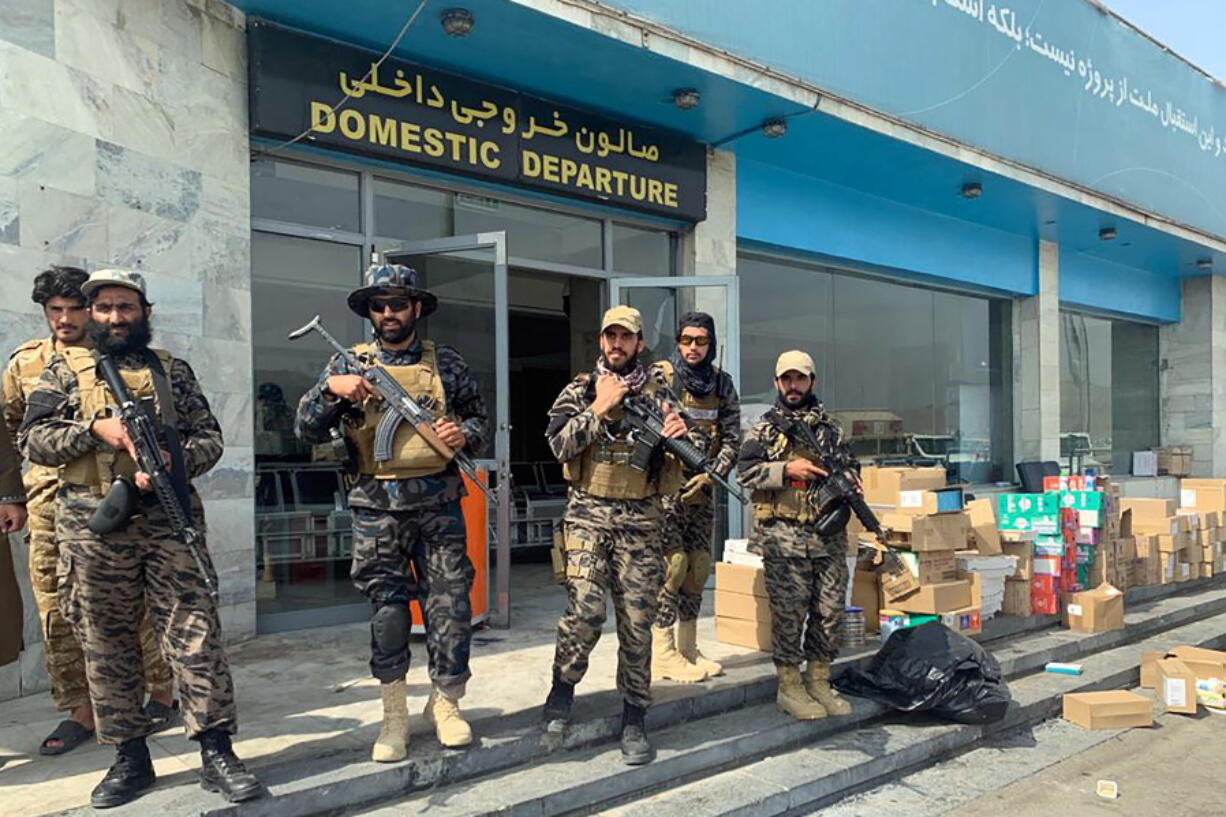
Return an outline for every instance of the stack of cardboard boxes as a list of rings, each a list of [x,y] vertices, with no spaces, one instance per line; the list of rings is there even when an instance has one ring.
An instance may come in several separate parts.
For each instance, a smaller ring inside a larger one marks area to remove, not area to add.
[[[1226,571],[1226,496],[1226,479],[1184,479],[1181,483],[1180,513],[1195,513],[1200,524],[1196,537],[1196,543],[1187,549],[1188,561],[1195,578],[1207,578]]]
[[[715,619],[717,641],[765,651],[771,651],[771,615],[764,577],[764,569],[755,566],[722,562],[716,564]]]
[[[1138,563],[1133,576],[1134,584],[1164,584],[1187,581],[1193,578],[1190,559],[1199,533],[1200,515],[1193,513],[1178,514],[1174,500],[1126,497],[1121,500],[1121,506],[1128,514],[1135,543]]]

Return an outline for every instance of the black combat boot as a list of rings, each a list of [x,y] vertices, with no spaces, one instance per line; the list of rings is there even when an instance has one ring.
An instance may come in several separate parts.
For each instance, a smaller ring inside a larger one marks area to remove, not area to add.
[[[575,685],[555,677],[542,712],[542,719],[547,728],[555,724],[559,727],[564,725],[569,721],[574,697]]]
[[[203,731],[197,738],[201,746],[202,770],[202,788],[208,791],[219,792],[230,802],[240,802],[256,798],[264,792],[259,781],[234,754],[229,735],[216,729]]]
[[[115,761],[103,779],[91,792],[91,806],[100,809],[118,806],[130,802],[155,783],[155,775],[145,738],[141,737],[128,740],[118,745]]]
[[[644,721],[646,709],[629,703],[625,701],[623,711],[623,720],[620,738],[620,745],[623,761],[627,765],[635,766],[648,763],[653,759],[654,751],[646,736]]]

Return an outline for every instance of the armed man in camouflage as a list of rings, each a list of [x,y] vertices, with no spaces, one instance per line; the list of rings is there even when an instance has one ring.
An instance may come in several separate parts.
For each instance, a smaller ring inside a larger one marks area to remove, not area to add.
[[[829,686],[831,665],[836,656],[848,578],[846,559],[848,508],[841,508],[839,519],[819,521],[814,488],[828,473],[812,461],[845,447],[841,429],[812,392],[816,381],[812,358],[804,351],[788,351],[777,358],[775,383],[778,393],[776,403],[755,426],[743,444],[738,463],[739,483],[752,490],[754,527],[752,544],[761,548],[765,567],[765,580],[772,616],[773,656],[779,678],[777,706],[794,717],[804,720],[851,713],[851,706]],[[810,427],[821,451],[803,451],[789,431],[796,421]],[[802,680],[800,667],[807,660]]]
[[[569,487],[563,535],[568,606],[558,625],[552,687],[542,714],[548,730],[560,730],[569,719],[576,684],[583,678],[606,616],[605,594],[612,595],[619,643],[617,685],[624,699],[621,744],[623,760],[631,766],[650,762],[653,753],[644,729],[644,716],[650,701],[651,624],[662,582],[661,497],[675,492],[680,485],[679,464],[657,444],[645,471],[631,464],[637,448],[627,425],[623,400],[629,396],[647,398],[664,417],[662,436],[672,438],[687,436],[685,421],[674,408],[681,402],[657,371],[649,371],[638,356],[643,349],[641,313],[631,307],[619,306],[606,311],[601,324],[600,355],[594,372],[581,374],[565,387],[549,411],[546,436],[552,452],[561,464]]]
[[[381,686],[384,724],[371,752],[374,761],[395,762],[408,756],[408,720],[405,678],[409,667],[410,601],[418,599],[425,615],[429,672],[433,687],[423,714],[435,726],[439,742],[450,748],[471,743],[472,731],[457,707],[467,688],[472,627],[470,592],[475,574],[467,554],[465,525],[459,502],[465,491],[458,467],[432,450],[407,422],[396,429],[392,460],[379,462],[374,457],[374,435],[387,407],[373,395],[366,381],[338,354],[331,359],[316,385],[301,397],[295,432],[306,443],[328,442],[331,430],[340,427],[357,450],[357,478],[348,498],[354,517],[354,551],[351,576],[357,588],[372,601],[370,670]],[[488,434],[487,412],[475,379],[457,350],[419,337],[417,322],[436,311],[438,298],[418,285],[417,271],[398,264],[373,264],[366,273],[366,285],[349,294],[348,307],[372,324],[377,341],[352,347],[359,360],[382,365],[419,403],[437,417],[433,431],[452,449],[479,453]]]
[[[201,745],[203,787],[236,802],[260,796],[262,786],[233,753],[230,736],[237,730],[233,683],[222,647],[218,611],[208,585],[217,581],[206,549],[196,554],[173,529],[145,474],[136,471],[133,443],[117,413],[116,398],[97,372],[94,351],[69,346],[52,358],[37,387],[30,393],[20,436],[28,457],[36,464],[59,468],[60,486],[56,500],[56,538],[60,547],[59,604],[81,643],[99,741],[117,745],[117,759],[90,797],[95,809],[127,803],[155,782],[146,737],[154,728],[146,711],[138,625],[147,606],[178,683],[187,735]],[[223,453],[221,430],[188,363],[149,347],[152,309],[141,274],[119,270],[93,272],[81,289],[89,304],[93,349],[113,358],[134,398],[155,405],[157,423],[177,431],[187,479],[199,477],[215,465]],[[87,525],[116,477],[131,479],[142,492],[127,528],[97,535]],[[203,529],[203,505],[189,486],[192,515]]]
[[[95,722],[89,696],[81,648],[56,603],[58,549],[55,539],[55,497],[58,485],[57,469],[33,464],[23,477],[29,501],[29,568],[31,583],[43,630],[44,662],[51,684],[52,701],[58,711],[70,713],[40,745],[39,754],[56,755],[67,752],[94,736]],[[87,347],[88,310],[81,289],[89,274],[74,267],[54,266],[35,277],[32,300],[42,308],[51,335],[22,343],[12,355],[3,375],[4,422],[15,438],[26,410],[28,396],[36,387],[51,358],[68,347]],[[162,656],[147,614],[139,623],[145,681],[151,695],[145,710],[156,727],[168,726],[175,718],[171,671]]]
[[[665,577],[652,630],[652,680],[700,681],[723,674],[722,665],[703,656],[697,646],[697,621],[704,587],[711,569],[711,543],[714,519],[714,495],[711,477],[704,473],[689,476],[680,494],[665,496]],[[702,446],[717,473],[726,477],[735,465],[740,445],[740,403],[731,377],[714,364],[717,346],[714,319],[704,312],[688,312],[681,317],[676,335],[677,347],[671,358],[654,366],[676,394],[695,431],[703,438]]]

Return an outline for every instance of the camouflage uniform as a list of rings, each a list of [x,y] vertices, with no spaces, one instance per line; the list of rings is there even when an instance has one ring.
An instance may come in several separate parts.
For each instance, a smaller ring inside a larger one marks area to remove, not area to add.
[[[710,550],[714,520],[714,492],[710,486],[686,502],[678,494],[663,497],[665,520],[664,547],[666,574],[659,597],[654,625],[658,627],[672,627],[678,619],[692,621],[698,619],[705,583],[710,571]],[[677,379],[671,378],[670,386],[685,406],[700,447],[709,455],[717,473],[726,477],[735,465],[740,443],[740,403],[732,378],[725,372],[717,369],[717,383],[713,393],[718,401],[714,416],[709,417],[690,407],[693,398],[685,392]]]
[[[207,730],[233,734],[236,724],[233,684],[221,643],[220,623],[216,606],[187,546],[173,534],[167,517],[152,493],[142,494],[140,504],[127,529],[103,536],[88,531],[87,522],[101,501],[100,485],[78,483],[63,470],[55,505],[56,538],[59,544],[58,604],[82,645],[86,675],[100,742],[116,744],[148,734],[152,728],[143,708],[145,681],[141,669],[138,626],[147,608],[178,683],[187,734],[192,738]],[[37,387],[28,395],[26,415],[20,431],[21,442],[30,460],[40,465],[69,467],[114,453],[89,434],[89,418],[83,415],[79,377],[63,354],[52,358]],[[188,477],[196,478],[214,466],[223,453],[221,430],[188,363],[174,358],[167,370]],[[139,353],[116,357],[117,366],[126,372],[147,371],[148,365]],[[190,490],[193,516],[203,531],[203,507],[194,489]],[[217,580],[206,550],[201,555],[212,580]]]
[[[55,538],[55,500],[58,478],[56,468],[32,464],[23,477],[28,497],[28,562],[32,588],[42,625],[45,667],[50,680],[53,703],[58,711],[70,711],[90,703],[82,652],[71,627],[60,612],[57,602],[57,569],[59,554]],[[13,353],[3,375],[4,421],[10,433],[15,437],[23,419],[29,394],[36,388],[43,372],[56,353],[54,337],[25,342]],[[139,632],[146,684],[153,689],[167,688],[171,683],[173,674],[161,654],[147,614],[141,619]]]
[[[817,403],[807,408],[791,409],[778,404],[755,425],[742,447],[738,464],[738,480],[753,493],[755,527],[751,543],[761,549],[765,568],[765,581],[771,607],[773,658],[777,665],[800,666],[807,658],[828,665],[837,655],[848,577],[846,558],[847,536],[845,531],[825,538],[815,531],[809,494],[788,485],[784,472],[787,461],[796,456],[793,443],[770,421],[774,414],[788,422],[797,417],[813,428],[824,453],[834,450],[844,442],[839,424]]]
[[[459,502],[465,491],[458,467],[452,463],[439,474],[402,479],[383,479],[360,473],[348,497],[354,518],[354,553],[351,575],[356,587],[371,600],[374,614],[386,606],[407,607],[414,598],[422,602],[428,634],[427,649],[430,676],[436,687],[455,700],[461,697],[470,674],[468,666],[472,628],[471,589],[475,571],[467,555],[466,532]],[[467,439],[470,452],[483,448],[489,419],[476,382],[459,353],[447,345],[435,346],[448,415],[454,418]],[[316,385],[300,398],[295,431],[305,443],[329,442],[329,430],[341,424],[344,415],[355,408],[346,401],[325,399],[324,390],[328,376],[358,373],[338,354],[331,359]],[[372,623],[370,671],[383,683],[404,679],[409,667],[409,644],[391,649],[379,642]],[[385,366],[414,366],[422,360],[423,344],[420,340],[404,351],[379,351],[378,362]]]
[[[661,523],[663,515],[660,493],[676,492],[676,479],[670,487],[665,472],[678,473],[670,455],[664,457],[651,495],[640,499],[611,499],[592,495],[573,484],[569,487],[564,526],[568,606],[558,624],[553,677],[576,685],[587,671],[589,655],[599,639],[606,616],[605,594],[612,596],[619,642],[617,686],[627,704],[645,708],[650,702],[651,627],[663,578]],[[563,465],[574,462],[616,423],[615,414],[601,421],[588,409],[594,398],[594,377],[585,373],[565,387],[550,409],[546,436],[553,454]],[[657,371],[648,375],[655,380],[655,403],[679,408],[680,401]]]

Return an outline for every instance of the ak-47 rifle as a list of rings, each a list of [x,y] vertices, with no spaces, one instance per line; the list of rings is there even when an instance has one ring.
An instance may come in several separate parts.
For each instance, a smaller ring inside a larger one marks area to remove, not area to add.
[[[192,516],[187,477],[182,448],[175,429],[169,425],[159,425],[145,406],[134,398],[123,379],[113,358],[105,353],[97,357],[97,371],[118,403],[120,420],[132,444],[137,470],[147,475],[157,499],[167,517],[173,533],[186,544],[210,596],[217,602],[217,589],[202,555],[204,536],[196,526]],[[118,477],[87,524],[90,530],[99,534],[111,533],[126,526],[138,503],[139,493],[134,483],[126,477]],[[163,456],[163,448],[171,454],[169,470]]]
[[[339,352],[348,365],[361,375],[376,395],[386,403],[390,411],[385,412],[376,429],[374,441],[374,457],[376,462],[386,462],[393,459],[393,444],[395,433],[401,423],[408,422],[427,445],[441,457],[454,462],[465,475],[493,501],[494,495],[479,477],[474,462],[464,451],[450,448],[432,428],[436,418],[432,413],[420,405],[386,369],[377,363],[365,364],[349,349],[338,342],[322,325],[320,316],[316,315],[310,322],[289,334],[289,340],[297,340],[313,331],[317,332]]]
[[[663,432],[664,419],[655,404],[641,395],[626,395],[622,404],[628,425],[636,438],[636,446],[630,465],[641,470],[647,470],[651,453],[660,444],[678,459],[687,471],[695,473],[704,473],[744,504],[748,504],[748,499],[719,473],[701,450],[685,439],[664,437]],[[646,452],[646,460],[637,454],[641,451]]]

